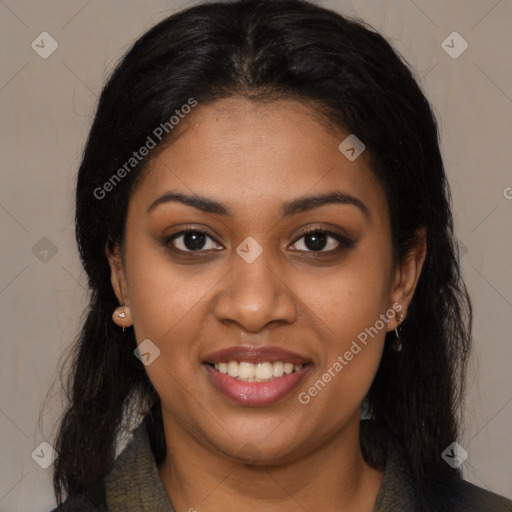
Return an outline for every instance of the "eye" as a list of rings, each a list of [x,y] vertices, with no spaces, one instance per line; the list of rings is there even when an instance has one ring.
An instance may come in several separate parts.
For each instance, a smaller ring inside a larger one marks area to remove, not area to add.
[[[346,248],[350,248],[355,244],[351,240],[340,234],[330,231],[318,228],[313,228],[302,234],[302,235],[294,244],[294,246],[299,246],[298,251],[330,253],[338,252]],[[303,238],[305,242],[299,243]],[[301,244],[305,249],[301,248]]]
[[[175,250],[182,252],[205,252],[209,249],[217,250],[220,247],[213,238],[209,236],[206,232],[198,230],[184,230],[169,237],[164,240],[164,245],[169,246],[171,245]],[[213,242],[214,248],[210,243],[210,247],[204,247],[208,245],[208,240]]]
[[[322,253],[336,253],[346,248],[350,248],[354,245],[353,241],[338,233],[319,228],[314,228],[307,231],[294,243],[292,247],[301,252]],[[164,239],[163,244],[176,252],[187,253],[201,253],[210,250],[221,250],[223,247],[216,242],[207,232],[196,229],[184,230]]]

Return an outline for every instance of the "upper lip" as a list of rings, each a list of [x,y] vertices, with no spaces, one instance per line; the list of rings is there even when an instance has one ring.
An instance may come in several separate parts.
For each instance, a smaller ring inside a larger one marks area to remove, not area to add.
[[[294,365],[309,364],[309,360],[297,354],[283,348],[270,346],[256,347],[233,346],[212,353],[205,357],[204,363],[218,364],[216,363],[235,361],[239,362],[241,361],[254,363],[267,362],[273,363],[279,361],[293,363]]]

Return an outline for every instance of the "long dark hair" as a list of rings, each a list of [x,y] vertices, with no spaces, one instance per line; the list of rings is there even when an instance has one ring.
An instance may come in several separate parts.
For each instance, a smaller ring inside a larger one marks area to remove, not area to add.
[[[458,423],[472,323],[471,303],[461,277],[450,206],[451,199],[440,152],[435,115],[408,66],[383,37],[361,21],[349,19],[304,0],[243,0],[199,4],[166,18],[141,37],[121,61],[103,89],[78,174],[76,194],[76,238],[91,291],[89,310],[75,348],[68,394],[70,403],[62,418],[56,444],[59,455],[54,465],[54,487],[57,500],[89,490],[109,472],[115,458],[116,442],[128,404],[139,403],[146,407],[151,441],[157,464],[166,455],[159,399],[141,363],[132,355],[136,344],[132,328],[124,332],[111,321],[112,312],[119,305],[110,283],[110,270],[105,253],[105,243],[122,244],[129,197],[152,152],[105,188],[106,184],[147,141],[157,127],[165,123],[193,97],[199,105],[235,95],[255,100],[289,98],[316,103],[332,123],[354,134],[365,144],[371,167],[385,190],[389,207],[393,250],[399,262],[408,252],[420,227],[426,227],[428,254],[402,329],[404,348],[400,353],[389,348],[395,333],[389,333],[379,369],[368,396],[375,420],[388,428],[401,440],[420,488],[424,475],[460,476],[441,459],[441,452],[458,437]],[[172,142],[173,131],[169,129],[163,142]]]

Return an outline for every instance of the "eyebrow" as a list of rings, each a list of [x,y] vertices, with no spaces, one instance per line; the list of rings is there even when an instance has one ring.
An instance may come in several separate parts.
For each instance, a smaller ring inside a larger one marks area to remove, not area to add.
[[[333,204],[352,205],[358,208],[368,220],[370,218],[369,209],[360,199],[341,191],[335,191],[330,193],[299,197],[283,204],[281,212],[283,217],[287,217],[314,209],[329,204]],[[192,195],[174,191],[170,191],[157,198],[149,207],[146,213],[149,213],[160,205],[172,202],[178,202],[195,208],[207,213],[215,214],[225,216],[232,216],[231,210],[220,203],[211,199],[201,196],[193,194]]]

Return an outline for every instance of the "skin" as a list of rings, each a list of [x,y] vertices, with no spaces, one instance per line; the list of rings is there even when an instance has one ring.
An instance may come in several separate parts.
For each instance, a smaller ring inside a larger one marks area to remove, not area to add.
[[[184,122],[182,134],[152,160],[130,199],[123,249],[106,250],[112,270],[112,285],[127,317],[113,317],[117,325],[133,325],[138,344],[148,337],[162,352],[146,370],[161,399],[168,454],[158,471],[176,511],[256,511],[305,511],[372,510],[383,475],[364,461],[359,444],[360,407],[379,366],[386,332],[398,326],[395,317],[305,406],[298,401],[298,392],[307,391],[367,327],[398,302],[405,316],[425,259],[425,233],[400,266],[393,263],[388,208],[384,190],[370,170],[365,153],[351,162],[337,149],[348,133],[323,123],[311,105],[288,100],[258,103],[236,97],[197,107]],[[259,346],[270,345],[286,348],[312,361],[310,369],[298,389],[278,403],[261,407],[248,407],[233,403],[212,386],[201,363],[209,353],[236,345]],[[294,198],[338,190],[356,197],[368,207],[368,217],[353,204],[330,204],[283,218],[281,204]],[[170,190],[204,196],[219,202],[233,213],[229,216],[207,213],[177,202],[168,202],[146,211],[155,200]],[[317,250],[303,231],[309,227],[332,230],[353,240],[353,247],[343,247],[331,236]],[[208,233],[199,256],[187,249],[183,235],[165,245],[164,239],[190,228]],[[256,240],[264,251],[253,263],[247,263],[235,250],[248,235]]]

